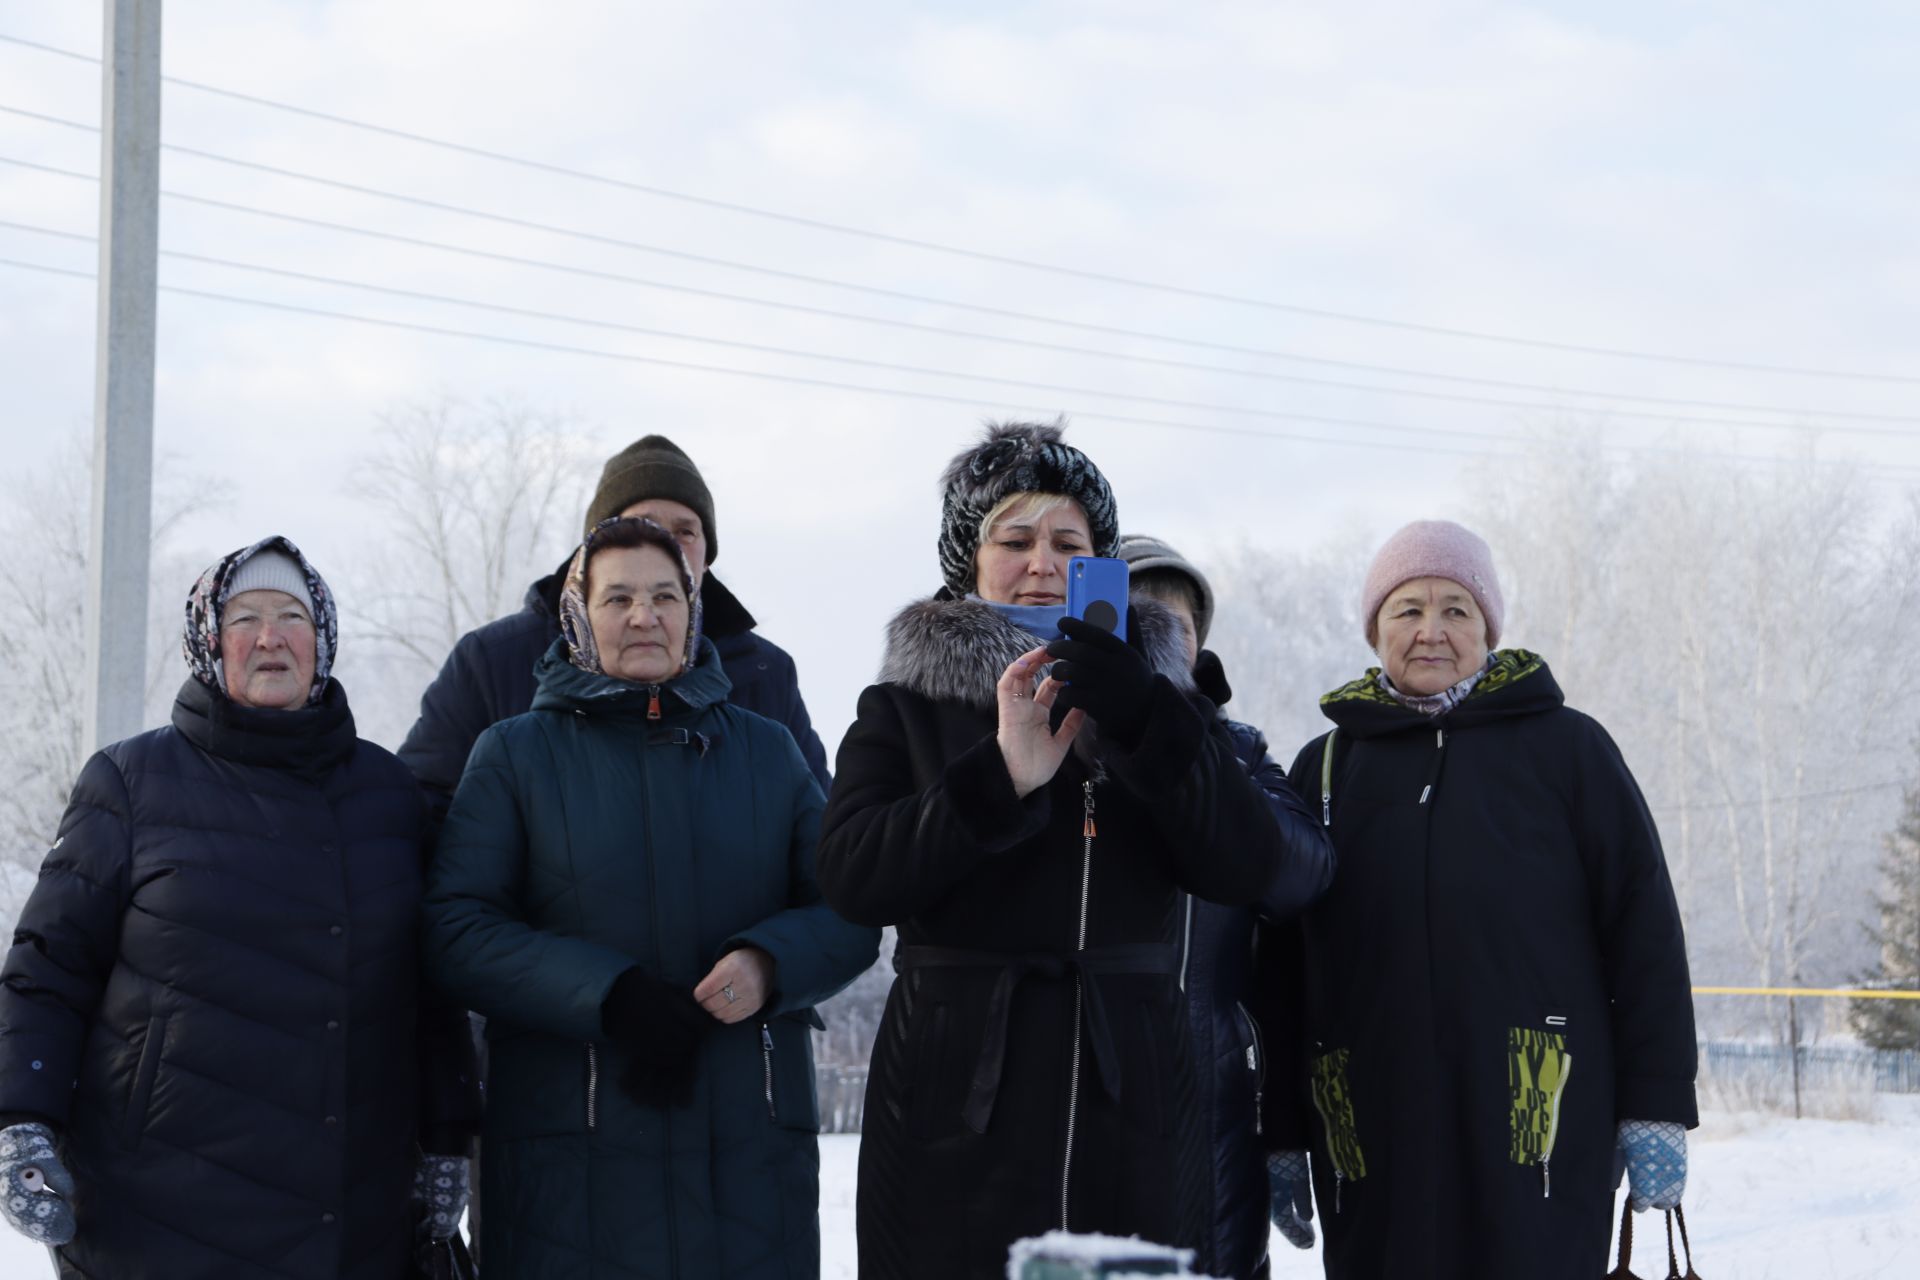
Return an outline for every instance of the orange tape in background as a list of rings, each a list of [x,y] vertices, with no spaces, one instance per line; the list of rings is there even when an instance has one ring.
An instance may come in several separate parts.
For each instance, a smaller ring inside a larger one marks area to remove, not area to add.
[[[1920,1000],[1920,991],[1859,990],[1855,989],[1786,988],[1696,986],[1691,991],[1697,995],[1732,995],[1819,998]]]

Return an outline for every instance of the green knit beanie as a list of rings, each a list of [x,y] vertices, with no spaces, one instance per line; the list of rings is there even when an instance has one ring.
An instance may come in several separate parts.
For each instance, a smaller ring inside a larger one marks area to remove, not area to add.
[[[683,504],[698,514],[705,539],[708,565],[717,558],[717,533],[711,494],[699,471],[684,451],[662,435],[647,435],[607,460],[586,516],[585,530],[589,532],[602,520],[616,515],[633,504],[650,499],[669,499]]]

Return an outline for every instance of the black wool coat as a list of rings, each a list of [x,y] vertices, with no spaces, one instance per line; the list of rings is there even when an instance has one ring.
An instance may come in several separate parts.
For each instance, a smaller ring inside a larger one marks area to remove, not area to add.
[[[1617,747],[1596,721],[1568,707],[1542,659],[1510,649],[1464,702],[1436,720],[1402,707],[1367,675],[1321,700],[1335,728],[1330,786],[1322,787],[1325,737],[1303,748],[1290,776],[1312,805],[1326,793],[1339,865],[1331,891],[1292,928],[1264,941],[1262,985],[1292,1087],[1272,1090],[1268,1126],[1273,1146],[1310,1147],[1330,1280],[1517,1275],[1599,1280],[1607,1268],[1616,1121],[1627,1118],[1696,1124],[1694,1024],[1682,927],[1654,823]]]
[[[444,815],[478,737],[491,725],[531,710],[537,686],[535,668],[560,633],[557,601],[567,566],[529,586],[522,610],[468,632],[456,644],[421,700],[420,714],[397,754],[426,788],[436,812]],[[701,586],[704,635],[712,641],[732,685],[729,702],[787,726],[823,790],[830,785],[825,750],[809,719],[791,655],[756,633],[754,618],[710,572]]]
[[[240,708],[190,678],[177,699],[170,726],[108,746],[88,760],[7,953],[0,996],[0,1112],[36,1114],[55,1126],[76,1184],[77,1239],[60,1250],[62,1275],[117,1280],[223,1280],[240,1275],[306,1280],[395,1280],[406,1263],[422,1094],[443,1128],[429,1144],[459,1151],[472,1128],[458,1057],[468,1050],[462,1018],[444,1010],[424,1028],[416,981],[425,804],[416,782],[389,752],[356,738],[343,690],[331,682],[320,706],[283,712]]]
[[[862,693],[857,720],[841,745],[816,868],[825,899],[851,921],[898,925],[897,970],[871,1063],[860,1159],[857,1226],[862,1277],[1003,1277],[1010,1243],[1063,1226],[1205,1248],[1212,1229],[1211,1161],[1179,975],[1185,889],[1225,904],[1256,902],[1290,866],[1289,834],[1204,699],[1183,689],[1186,662],[1169,614],[1138,604],[1138,627],[1157,671],[1143,744],[1130,753],[1081,741],[1050,785],[1018,799],[995,741],[994,684],[1007,664],[1036,643],[988,605],[941,598],[911,606],[892,623],[881,682]]]

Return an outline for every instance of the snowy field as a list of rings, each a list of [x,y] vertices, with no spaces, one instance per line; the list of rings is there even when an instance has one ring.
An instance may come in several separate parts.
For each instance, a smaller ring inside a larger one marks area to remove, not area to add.
[[[1859,1280],[1920,1277],[1920,1097],[1881,1098],[1877,1123],[1789,1119],[1748,1113],[1709,1113],[1694,1140],[1687,1206],[1699,1270],[1712,1280]],[[823,1280],[851,1280],[855,1276],[854,1203],[857,1136],[829,1136],[822,1139]],[[0,1280],[24,1280],[53,1274],[44,1250],[0,1227]],[[1317,1253],[1300,1253],[1274,1237],[1275,1280],[1308,1280],[1321,1274]],[[1634,1269],[1645,1277],[1664,1274],[1664,1259],[1642,1229]]]

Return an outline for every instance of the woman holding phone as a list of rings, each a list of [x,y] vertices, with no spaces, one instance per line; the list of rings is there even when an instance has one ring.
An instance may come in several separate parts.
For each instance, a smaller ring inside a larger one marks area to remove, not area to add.
[[[1066,613],[1071,558],[1112,555],[1119,539],[1115,502],[1104,476],[1055,426],[1007,423],[955,458],[943,476],[942,591],[907,607],[890,624],[880,682],[866,690],[840,752],[816,862],[825,899],[849,921],[898,927],[897,969],[870,1072],[857,1200],[861,1276],[1000,1277],[1011,1241],[1057,1229],[1135,1236],[1206,1251],[1210,1150],[1199,1112],[1181,995],[1183,890],[1223,903],[1255,902],[1300,859],[1324,867],[1324,835],[1298,808],[1256,786],[1193,683],[1182,637],[1168,611],[1148,601],[1134,606],[1127,641]]]

